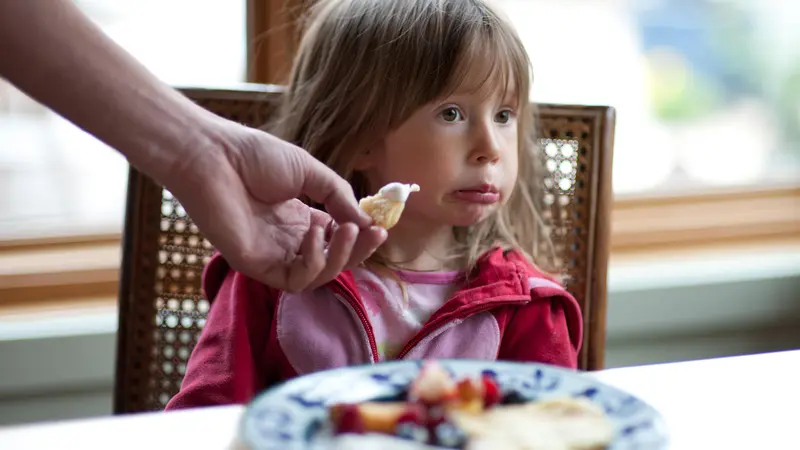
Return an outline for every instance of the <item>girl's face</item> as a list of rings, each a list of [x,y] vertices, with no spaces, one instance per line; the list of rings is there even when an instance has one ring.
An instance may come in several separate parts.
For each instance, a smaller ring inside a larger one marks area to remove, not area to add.
[[[451,96],[424,106],[368,153],[358,162],[357,169],[365,174],[373,191],[390,182],[417,183],[421,190],[409,197],[401,223],[413,220],[432,225],[469,226],[484,220],[508,200],[516,183],[518,168],[518,151],[517,98],[514,85],[505,90],[497,89],[490,93],[486,91],[492,83],[487,83],[480,89],[475,89],[483,80],[479,69],[468,75],[462,84]]]

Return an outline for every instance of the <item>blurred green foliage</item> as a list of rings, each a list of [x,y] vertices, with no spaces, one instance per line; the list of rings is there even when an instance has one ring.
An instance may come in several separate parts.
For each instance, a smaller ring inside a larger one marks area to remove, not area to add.
[[[783,143],[782,150],[800,155],[800,49],[795,50],[794,55],[779,55],[765,42],[760,40],[764,35],[753,25],[753,13],[747,9],[756,5],[730,1],[695,0],[701,7],[704,14],[703,29],[708,48],[717,64],[714,73],[705,73],[692,67],[677,48],[662,48],[647,55],[648,67],[651,77],[650,81],[652,106],[657,117],[666,122],[678,123],[697,120],[744,98],[759,98],[778,121]],[[792,2],[786,1],[787,9],[793,9]],[[785,65],[787,56],[795,62]]]

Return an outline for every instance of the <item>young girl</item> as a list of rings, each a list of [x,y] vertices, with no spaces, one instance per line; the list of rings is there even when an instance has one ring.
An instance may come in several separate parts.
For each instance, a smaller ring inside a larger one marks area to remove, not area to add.
[[[582,335],[582,319],[576,299],[534,265],[542,238],[535,203],[529,98],[529,59],[514,29],[481,0],[323,0],[316,5],[301,44],[274,133],[306,149],[349,181],[360,199],[390,182],[417,183],[421,189],[410,196],[399,223],[390,230],[388,239],[366,265],[341,273],[333,282],[309,292],[279,292],[230,269],[219,255],[212,260],[204,273],[204,290],[214,304],[188,366],[180,392],[167,404],[169,409],[228,403],[245,403],[263,389],[294,376],[337,367],[398,359],[443,358],[499,359],[540,362],[575,368]]]

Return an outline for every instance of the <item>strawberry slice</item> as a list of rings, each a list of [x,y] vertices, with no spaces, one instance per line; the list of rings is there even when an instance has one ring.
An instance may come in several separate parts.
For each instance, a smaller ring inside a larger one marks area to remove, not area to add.
[[[483,375],[481,379],[483,386],[483,398],[484,408],[489,408],[501,402],[502,396],[499,386],[494,378],[488,375]]]
[[[365,431],[364,423],[362,419],[358,405],[352,404],[341,404],[333,407],[332,416],[335,434],[355,433],[360,434]]]
[[[409,404],[403,413],[398,417],[397,422],[400,423],[413,423],[419,425],[425,424],[427,419],[426,414],[425,408],[420,405]]]

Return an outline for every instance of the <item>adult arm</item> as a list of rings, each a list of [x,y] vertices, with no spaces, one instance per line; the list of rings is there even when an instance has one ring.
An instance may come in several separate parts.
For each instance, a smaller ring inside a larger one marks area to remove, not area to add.
[[[205,111],[157,78],[109,38],[69,0],[0,0],[0,75],[32,97],[123,154],[133,166],[171,190],[203,232],[237,270],[279,289],[298,290],[326,282],[345,268],[361,262],[385,239],[385,232],[370,226],[371,220],[359,210],[348,183],[300,149],[270,135],[238,125]],[[309,209],[295,199],[302,193],[325,205],[329,215]],[[335,229],[326,243],[324,229]]]

